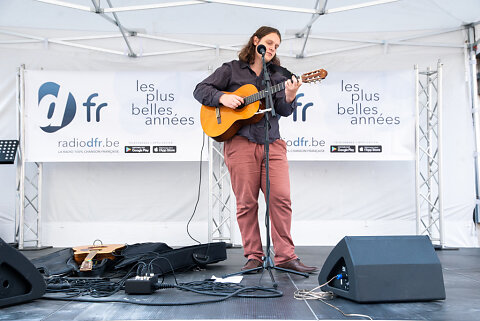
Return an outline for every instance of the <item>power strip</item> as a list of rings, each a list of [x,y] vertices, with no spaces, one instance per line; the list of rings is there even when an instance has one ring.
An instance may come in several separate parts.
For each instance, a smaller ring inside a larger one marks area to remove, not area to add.
[[[153,274],[148,275],[150,276],[136,276],[135,278],[127,279],[125,283],[125,292],[128,294],[153,294],[156,290],[156,285],[158,281],[158,276]]]

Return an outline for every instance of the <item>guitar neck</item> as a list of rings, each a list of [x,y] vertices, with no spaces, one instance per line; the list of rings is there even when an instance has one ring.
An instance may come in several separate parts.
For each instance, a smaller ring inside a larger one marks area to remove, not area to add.
[[[86,257],[82,263],[80,267],[80,271],[91,271],[93,267],[93,263],[92,261],[93,259],[99,251],[100,250],[91,250]]]
[[[267,93],[266,89],[263,90],[251,95],[244,98],[244,104],[247,105],[251,104],[257,101],[265,98]],[[274,94],[284,89],[285,88],[285,84],[286,83],[282,82],[270,87],[271,88],[271,93]]]

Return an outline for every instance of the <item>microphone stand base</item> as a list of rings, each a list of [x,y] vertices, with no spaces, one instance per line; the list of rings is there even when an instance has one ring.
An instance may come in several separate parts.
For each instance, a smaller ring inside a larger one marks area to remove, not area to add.
[[[275,280],[272,273],[272,270],[276,270],[280,271],[294,274],[302,276],[308,279],[309,275],[310,274],[303,272],[301,272],[289,269],[277,267],[271,262],[271,260],[267,259],[263,261],[263,265],[255,268],[240,271],[222,276],[222,278],[226,278],[232,276],[247,274],[253,274],[253,272],[257,273],[261,271],[262,271],[262,273],[266,270],[268,271],[272,282],[275,289],[279,286],[278,285]]]

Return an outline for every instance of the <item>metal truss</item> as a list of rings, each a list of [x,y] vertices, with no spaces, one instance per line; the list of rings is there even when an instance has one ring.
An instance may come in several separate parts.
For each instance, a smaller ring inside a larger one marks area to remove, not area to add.
[[[19,158],[17,173],[21,173],[17,177],[17,204],[15,220],[15,241],[19,249],[32,248],[42,248],[41,237],[41,203],[42,167],[43,163],[26,163]]]
[[[41,194],[43,163],[27,163],[25,160],[25,149],[24,108],[25,98],[24,75],[25,67],[22,65],[18,72],[17,79],[17,104],[19,147],[17,166],[17,179],[15,225],[15,241],[18,245],[18,249],[24,249],[27,242],[31,248],[42,248],[41,239]]]
[[[433,243],[442,248],[444,247],[443,204],[442,189],[442,96],[442,65],[439,61],[436,70],[419,71],[418,66],[415,66],[416,82],[416,229],[417,235],[428,235]]]
[[[236,222],[235,216],[236,210],[235,198],[232,192],[229,172],[224,162],[223,149],[223,143],[218,143],[209,137],[209,171],[208,220],[209,242],[221,241],[235,245],[234,229]]]

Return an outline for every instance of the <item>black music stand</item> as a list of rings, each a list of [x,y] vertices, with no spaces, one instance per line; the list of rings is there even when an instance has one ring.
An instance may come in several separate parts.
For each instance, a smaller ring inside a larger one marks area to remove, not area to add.
[[[14,164],[16,156],[17,149],[19,144],[19,140],[0,140],[0,165],[7,164]],[[18,243],[9,243],[9,245],[14,246],[12,247],[17,247]]]
[[[14,164],[16,156],[16,154],[19,142],[18,140],[0,140],[0,164]]]
[[[264,145],[265,153],[266,183],[266,190],[265,194],[266,204],[266,213],[265,217],[266,225],[266,255],[263,259],[263,264],[259,267],[225,275],[224,277],[226,277],[243,274],[263,270],[268,270],[274,289],[278,286],[274,278],[271,270],[273,269],[295,274],[300,275],[305,277],[309,277],[309,274],[275,266],[270,254],[270,185],[269,172],[269,128],[270,124],[269,119],[269,111],[274,118],[276,115],[272,98],[271,83],[265,60],[265,50],[262,54],[264,82],[266,95],[265,97],[266,107],[262,112],[264,112],[265,122],[265,141]]]

